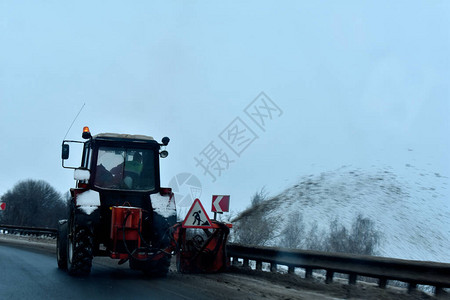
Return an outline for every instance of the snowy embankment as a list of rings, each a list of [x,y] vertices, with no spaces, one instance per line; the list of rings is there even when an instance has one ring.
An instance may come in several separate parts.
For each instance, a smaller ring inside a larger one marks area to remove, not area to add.
[[[0,242],[10,244],[18,244],[38,249],[43,248],[43,249],[52,250],[52,251],[56,249],[56,238],[43,235],[44,236],[37,236],[13,234],[7,234],[0,230]]]
[[[382,240],[376,255],[389,257],[427,261],[450,262],[450,207],[447,188],[449,179],[437,173],[427,173],[406,164],[405,169],[405,175],[400,176],[390,168],[373,168],[369,170],[356,169],[349,167],[342,167],[337,170],[316,175],[306,176],[297,184],[265,202],[265,217],[278,217],[279,222],[276,229],[279,232],[291,224],[286,224],[287,217],[294,212],[302,213],[304,222],[308,228],[315,220],[321,229],[328,230],[329,222],[336,217],[348,229],[358,213],[376,222],[376,227],[382,234]],[[279,245],[279,240],[273,240],[271,245]]]

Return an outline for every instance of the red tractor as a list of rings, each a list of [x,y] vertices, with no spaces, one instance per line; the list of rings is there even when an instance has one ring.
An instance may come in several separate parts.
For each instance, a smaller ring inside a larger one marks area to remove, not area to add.
[[[147,274],[155,276],[165,276],[169,269],[171,253],[165,251],[172,243],[170,230],[176,222],[176,210],[175,201],[171,189],[160,187],[159,157],[167,157],[168,152],[162,148],[168,145],[170,139],[165,136],[160,144],[150,136],[107,133],[91,136],[89,128],[85,127],[83,133],[84,142],[64,140],[62,144],[62,167],[75,169],[76,188],[70,189],[71,197],[68,219],[59,221],[57,244],[57,262],[59,268],[67,270],[70,275],[85,275],[90,274],[93,256],[108,256],[122,263],[129,261],[130,268],[141,270]],[[69,143],[83,143],[83,152],[80,167],[68,167],[63,164],[69,157]]]

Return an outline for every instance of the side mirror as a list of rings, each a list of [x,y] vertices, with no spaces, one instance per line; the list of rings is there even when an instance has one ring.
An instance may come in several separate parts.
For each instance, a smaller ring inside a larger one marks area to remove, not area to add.
[[[74,179],[80,181],[89,180],[90,178],[90,171],[86,169],[81,169],[79,168],[74,170]]]
[[[63,144],[62,147],[62,155],[61,153],[62,160],[65,160],[69,158],[69,145],[67,144]]]
[[[167,146],[170,140],[168,137],[163,137],[162,140],[162,145]]]

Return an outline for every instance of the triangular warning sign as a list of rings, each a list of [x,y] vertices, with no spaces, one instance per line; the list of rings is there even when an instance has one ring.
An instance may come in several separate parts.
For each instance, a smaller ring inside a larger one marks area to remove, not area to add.
[[[195,199],[185,219],[182,224],[183,229],[184,228],[212,228],[212,223],[205,211],[199,199]]]

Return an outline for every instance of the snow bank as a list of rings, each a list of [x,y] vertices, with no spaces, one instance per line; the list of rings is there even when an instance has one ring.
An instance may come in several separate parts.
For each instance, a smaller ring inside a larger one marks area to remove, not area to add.
[[[450,262],[450,203],[448,199],[448,190],[449,178],[439,174],[422,170],[410,165],[406,165],[407,176],[402,176],[400,170],[394,170],[388,167],[375,167],[367,169],[357,169],[350,167],[344,167],[337,170],[303,177],[299,182],[263,204],[265,216],[277,220],[276,232],[281,232],[287,225],[288,216],[294,212],[300,212],[303,216],[303,220],[309,230],[311,224],[315,221],[321,230],[328,230],[330,222],[337,217],[340,223],[349,228],[357,214],[367,217],[374,221],[378,230],[382,233],[383,239],[378,250],[378,255],[406,259]],[[281,241],[274,239],[271,244],[276,245]]]

